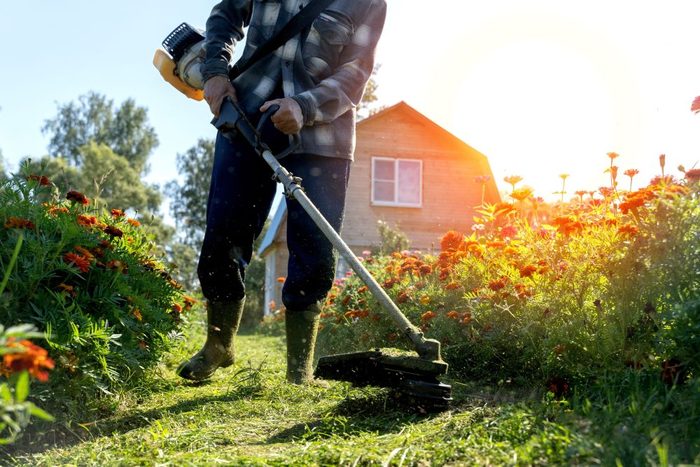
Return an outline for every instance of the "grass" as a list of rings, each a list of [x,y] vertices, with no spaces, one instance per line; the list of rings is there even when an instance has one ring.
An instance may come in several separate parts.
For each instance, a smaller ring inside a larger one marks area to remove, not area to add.
[[[385,389],[352,387],[346,383],[331,382],[329,387],[288,385],[284,380],[284,339],[277,336],[245,335],[237,338],[238,364],[220,372],[207,384],[187,384],[172,373],[177,364],[199,348],[204,336],[193,331],[194,338],[182,342],[177,351],[169,355],[147,385],[119,397],[112,413],[106,416],[87,416],[80,423],[65,421],[61,427],[42,433],[40,427],[2,455],[1,463],[15,465],[327,465],[498,465],[614,464],[618,458],[625,466],[640,463],[664,464],[664,459],[673,454],[660,436],[647,433],[652,421],[636,427],[619,414],[613,425],[603,423],[618,397],[589,401],[583,410],[573,410],[568,402],[551,400],[536,390],[497,388],[446,381],[453,384],[454,408],[441,414],[423,415],[395,407]],[[623,445],[633,443],[620,451],[605,438]],[[194,329],[201,329],[201,323],[195,323]],[[642,416],[645,407],[637,407]],[[627,425],[627,434],[619,427]]]

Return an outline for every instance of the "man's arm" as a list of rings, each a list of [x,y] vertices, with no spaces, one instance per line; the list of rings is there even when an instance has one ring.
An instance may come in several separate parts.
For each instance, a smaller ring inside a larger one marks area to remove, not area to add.
[[[214,6],[206,24],[206,43],[205,50],[206,54],[203,71],[204,85],[204,96],[213,114],[218,116],[222,101],[225,97],[229,96],[236,100],[235,91],[228,77],[228,67],[233,55],[235,44],[244,37],[243,28],[249,24],[252,10],[252,0],[223,0]]]
[[[361,99],[366,84],[373,70],[376,45],[381,35],[386,15],[386,4],[384,0],[373,0],[364,21],[356,27],[350,43],[344,47],[339,60],[339,65],[332,75],[321,81],[316,87],[292,97],[300,106],[305,124],[326,123],[334,120],[357,105]]]

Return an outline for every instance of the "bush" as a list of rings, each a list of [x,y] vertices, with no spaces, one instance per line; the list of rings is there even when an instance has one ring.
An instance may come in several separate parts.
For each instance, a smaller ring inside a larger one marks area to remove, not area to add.
[[[51,398],[71,399],[76,404],[100,392],[107,393],[134,383],[149,368],[155,364],[177,334],[183,308],[191,306],[192,300],[183,295],[155,254],[155,246],[136,220],[115,208],[109,213],[91,208],[90,202],[81,192],[69,192],[64,200],[59,200],[58,189],[44,176],[28,175],[24,177],[16,176],[0,185],[0,264],[13,268],[0,295],[0,322],[6,325],[30,323],[46,334],[49,353],[57,365],[50,382]]]
[[[644,367],[659,369],[670,356],[697,361],[697,303],[689,300],[700,292],[699,200],[682,185],[663,180],[621,198],[616,192],[608,192],[604,199],[583,200],[560,206],[546,225],[530,221],[520,205],[501,203],[483,208],[472,235],[449,232],[443,237],[439,257],[411,251],[364,259],[366,265],[409,319],[431,337],[441,341],[453,376],[496,382],[510,380],[535,381],[559,394],[567,392],[574,381],[589,380],[602,372]],[[323,329],[319,340],[322,354],[389,346],[410,347],[361,282],[354,274],[333,289],[323,315]],[[668,344],[660,347],[660,328],[674,330]]]

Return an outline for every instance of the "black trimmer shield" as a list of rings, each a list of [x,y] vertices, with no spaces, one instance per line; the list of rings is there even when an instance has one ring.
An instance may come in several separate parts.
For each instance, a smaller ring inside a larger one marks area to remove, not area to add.
[[[314,375],[319,378],[346,381],[358,386],[379,386],[393,389],[393,395],[401,404],[421,412],[432,412],[446,410],[451,400],[451,386],[440,382],[437,378],[447,372],[448,366],[446,362],[427,360],[400,350],[390,349],[376,349],[371,351],[332,355],[320,358]]]

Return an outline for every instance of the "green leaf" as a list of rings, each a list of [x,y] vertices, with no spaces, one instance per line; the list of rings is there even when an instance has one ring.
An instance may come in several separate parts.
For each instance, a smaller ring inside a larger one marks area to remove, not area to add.
[[[19,374],[15,389],[15,395],[17,402],[24,402],[29,394],[29,389],[30,385],[29,380],[29,375],[27,371],[24,371]]]
[[[31,415],[44,420],[49,421],[53,421],[54,417],[50,414],[42,409],[33,404],[30,404],[29,409],[29,411]]]
[[[13,397],[11,392],[7,384],[4,383],[0,385],[0,398],[1,396],[4,402],[9,404],[13,402]]]

